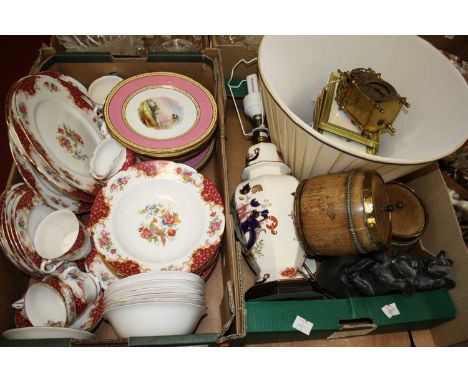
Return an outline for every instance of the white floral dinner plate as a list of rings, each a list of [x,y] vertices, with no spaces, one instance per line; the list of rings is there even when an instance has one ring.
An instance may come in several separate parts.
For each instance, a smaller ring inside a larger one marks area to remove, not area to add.
[[[3,332],[2,335],[6,340],[20,340],[43,339],[49,339],[68,338],[82,340],[94,339],[95,335],[87,331],[80,330],[68,328],[54,327],[28,327],[24,328],[12,329]]]
[[[215,255],[220,245],[225,223],[223,202],[213,183],[195,170],[185,165],[167,161],[150,161],[140,163],[116,174],[98,194],[92,208],[89,224],[96,249],[102,256],[106,263],[122,276],[146,272],[170,270],[196,272],[204,268]]]
[[[5,102],[5,108],[6,120],[10,136],[15,138],[15,144],[21,153],[39,173],[44,178],[50,182],[54,187],[73,198],[86,202],[92,202],[95,196],[77,189],[63,179],[56,170],[51,167],[40,155],[24,133],[18,120],[18,113],[12,103],[12,98],[14,94],[14,87],[12,87],[8,93]],[[77,81],[70,77],[57,72],[45,72],[40,75],[45,74],[52,77],[62,79],[77,86]],[[81,89],[82,85],[77,89]]]
[[[92,194],[96,193],[99,186],[89,172],[89,163],[96,147],[103,138],[97,126],[97,118],[94,112],[92,101],[70,82],[48,76],[33,75],[22,78],[10,89],[11,99],[10,111],[20,123],[22,131],[27,139],[34,147],[45,161],[67,182],[79,190]],[[23,142],[25,138],[18,134],[18,138]]]
[[[91,203],[86,203],[72,198],[53,187],[46,179],[42,178],[35,168],[28,162],[24,156],[18,151],[18,147],[14,143],[14,137],[10,135],[10,149],[18,171],[28,185],[50,206],[56,209],[68,209],[75,213],[81,213],[89,211],[91,207]]]
[[[53,78],[60,79],[66,82],[70,82],[70,83],[84,94],[88,95],[88,91],[86,87],[80,82],[74,78],[64,74],[64,73],[52,71],[44,71],[39,73],[39,75],[44,76],[52,77]]]
[[[70,198],[90,203],[92,203],[94,199],[94,195],[89,194],[79,190],[69,184],[59,176],[57,172],[46,163],[32,145],[26,146],[26,149],[19,139],[16,131],[19,131],[19,123],[12,117],[7,117],[8,130],[9,138],[15,146],[17,150],[35,169],[43,179],[47,180],[54,188],[70,197]],[[26,138],[24,136],[23,143]]]

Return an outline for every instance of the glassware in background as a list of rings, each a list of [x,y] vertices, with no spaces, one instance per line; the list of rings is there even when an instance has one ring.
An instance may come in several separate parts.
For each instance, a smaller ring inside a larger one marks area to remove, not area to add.
[[[457,56],[444,51],[441,51],[450,61],[457,69],[462,75],[468,83],[468,63]]]
[[[148,52],[152,53],[159,52],[197,52],[203,50],[203,40],[202,36],[198,35],[163,35],[159,36],[152,36],[152,40],[147,46]]]
[[[216,37],[218,45],[225,45],[244,46],[250,49],[254,50],[258,50],[259,45],[261,40],[263,36],[259,35],[221,35]]]
[[[468,140],[462,147],[450,155],[446,157],[439,161],[439,164],[446,173],[466,190],[468,190]]]
[[[215,37],[217,38],[219,43],[231,45],[243,45],[245,40],[246,36],[240,35],[221,35]]]
[[[109,52],[114,55],[139,55],[144,48],[143,40],[144,36],[138,35],[132,35],[128,36],[120,35],[58,35],[57,38],[61,45],[65,47],[66,51],[71,52]]]

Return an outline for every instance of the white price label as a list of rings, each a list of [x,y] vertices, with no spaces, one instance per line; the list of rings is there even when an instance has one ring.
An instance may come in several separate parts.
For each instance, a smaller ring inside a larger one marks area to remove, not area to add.
[[[389,318],[399,315],[400,313],[395,303],[390,303],[392,304],[384,305],[386,306],[382,307],[382,310],[387,317]]]
[[[292,326],[292,327],[301,332],[307,335],[310,335],[310,333],[313,327],[313,323],[299,316],[297,316]]]

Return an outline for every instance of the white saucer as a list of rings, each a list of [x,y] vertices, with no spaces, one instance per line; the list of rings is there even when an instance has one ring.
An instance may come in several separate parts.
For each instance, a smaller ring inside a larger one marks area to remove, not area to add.
[[[95,335],[89,332],[85,331],[68,328],[50,327],[28,327],[26,328],[11,329],[2,333],[3,337],[8,340],[20,340],[41,339],[62,338],[85,339],[94,339]]]

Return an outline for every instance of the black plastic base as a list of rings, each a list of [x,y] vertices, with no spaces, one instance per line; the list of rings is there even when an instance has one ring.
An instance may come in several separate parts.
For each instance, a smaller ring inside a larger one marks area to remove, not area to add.
[[[323,295],[315,290],[316,289],[313,281],[300,279],[298,280],[281,280],[257,284],[248,290],[245,295],[245,300],[249,301],[256,300],[278,300],[319,299],[323,298]]]

